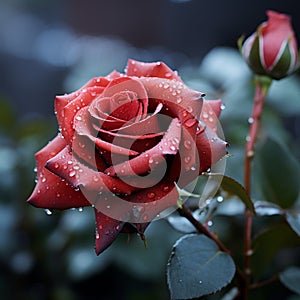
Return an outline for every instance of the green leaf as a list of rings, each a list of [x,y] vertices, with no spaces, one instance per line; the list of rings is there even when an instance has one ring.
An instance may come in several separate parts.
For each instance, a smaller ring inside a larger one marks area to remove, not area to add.
[[[205,175],[215,178],[218,180],[222,179],[221,180],[221,188],[225,191],[232,195],[235,195],[239,197],[239,198],[254,215],[255,211],[253,203],[250,197],[247,193],[243,186],[238,182],[232,178],[228,176],[222,174],[214,173],[208,173]]]
[[[179,239],[175,244],[169,260],[167,271],[168,284],[170,291],[172,300],[181,299],[191,299],[214,293],[218,291],[230,283],[235,273],[235,266],[233,260],[227,253],[220,251],[217,245],[210,239],[203,235],[198,235],[192,234],[190,235],[186,235]]]
[[[257,279],[270,270],[269,268],[273,269],[276,268],[276,264],[271,264],[275,257],[279,251],[285,248],[294,247],[300,246],[300,239],[292,229],[285,223],[280,223],[262,232],[254,239],[253,243],[253,247],[254,253],[251,259],[252,263],[252,270],[255,275]]]
[[[286,219],[291,228],[296,232],[299,237],[300,237],[300,213],[295,214],[291,213],[287,213],[286,215]]]
[[[289,289],[294,292],[300,295],[300,268],[296,267],[291,267],[280,273],[279,277],[281,282]]]
[[[266,201],[274,203],[284,208],[288,208],[292,206],[297,199],[299,192],[299,186],[300,169],[299,164],[293,155],[288,150],[285,146],[270,138],[268,138],[258,150],[257,156],[258,170],[258,183],[260,181],[262,193]]]

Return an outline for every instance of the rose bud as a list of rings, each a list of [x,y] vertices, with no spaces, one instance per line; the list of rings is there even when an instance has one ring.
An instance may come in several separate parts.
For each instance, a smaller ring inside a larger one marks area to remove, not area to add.
[[[291,21],[289,16],[271,10],[267,11],[268,21],[262,23],[252,35],[248,37],[241,48],[242,55],[252,70],[259,75],[266,75],[274,79],[280,79],[289,75],[296,71],[299,66],[297,42],[294,32],[291,25]]]
[[[28,202],[36,207],[59,210],[92,206],[95,212],[96,228],[96,254],[101,253],[112,243],[121,232],[129,233],[136,232],[143,236],[145,230],[152,220],[162,217],[176,209],[179,196],[177,187],[183,188],[195,180],[202,172],[206,171],[226,154],[226,142],[219,137],[217,128],[221,107],[221,100],[204,100],[201,93],[188,88],[177,74],[163,63],[146,63],[130,60],[124,74],[115,71],[105,77],[94,78],[78,90],[72,93],[56,97],[55,102],[55,111],[60,131],[57,136],[35,155],[37,166],[37,183]]]

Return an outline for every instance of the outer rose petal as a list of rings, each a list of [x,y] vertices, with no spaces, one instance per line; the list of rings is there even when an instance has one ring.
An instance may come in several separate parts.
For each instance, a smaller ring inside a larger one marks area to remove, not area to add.
[[[137,61],[130,59],[127,64],[126,71],[126,75],[130,76],[145,77],[156,77],[170,79],[174,79],[180,81],[181,81],[181,79],[178,75],[177,73],[172,70],[165,64],[161,62],[157,62],[147,63]]]
[[[261,27],[261,31],[263,40],[263,49],[265,65],[267,69],[272,68],[273,65],[284,41],[290,38],[292,38],[294,44],[295,43],[294,33],[291,24],[289,15],[282,14],[272,11],[267,11],[268,18],[269,18],[267,22],[263,23]],[[297,45],[294,45],[294,48],[297,54]]]
[[[60,177],[64,179],[69,183],[75,188],[81,188],[87,191],[96,192],[96,194],[100,192],[120,193],[125,194],[132,194],[133,188],[120,180],[120,179],[109,176],[103,173],[90,168],[82,163],[71,153],[70,149],[67,145],[66,147],[48,161],[46,167],[52,172]]]
[[[217,130],[218,126],[219,119],[218,118],[221,112],[221,108],[222,102],[219,98],[219,100],[204,100],[202,109],[201,114],[201,120],[205,122],[205,124],[215,131]]]
[[[38,152],[35,155],[37,163],[37,172],[38,180],[34,190],[31,196],[27,201],[31,204],[37,207],[43,208],[66,209],[70,208],[77,207],[89,206],[90,204],[86,199],[83,194],[79,191],[75,191],[69,184],[46,169],[44,167],[47,161],[54,156],[59,152],[65,147],[65,142],[60,134],[51,141],[51,142]]]
[[[69,94],[58,96],[56,97],[54,105],[55,109],[55,113],[56,113],[59,126],[63,129],[65,126],[65,113],[64,108],[71,102],[77,99],[77,105],[72,109],[73,113],[76,113],[78,109],[77,106],[80,108],[86,106],[92,101],[84,95],[85,99],[81,99],[79,96],[86,93],[87,91],[91,94],[95,96],[103,91],[101,90],[108,85],[109,81],[107,78],[102,77],[98,77],[90,80],[82,87],[78,90]],[[75,107],[75,112],[74,110]]]
[[[196,142],[199,153],[200,167],[200,174],[205,171],[209,168],[220,159],[226,155],[227,153],[226,147],[227,143],[219,138],[217,135],[210,127],[206,127],[206,129],[199,134],[197,134],[197,138]]]
[[[96,209],[94,209],[95,213],[96,221],[96,237],[95,250],[97,255],[98,255],[111,245],[118,235],[122,230],[124,226],[124,222],[119,221],[109,217],[105,215]]]

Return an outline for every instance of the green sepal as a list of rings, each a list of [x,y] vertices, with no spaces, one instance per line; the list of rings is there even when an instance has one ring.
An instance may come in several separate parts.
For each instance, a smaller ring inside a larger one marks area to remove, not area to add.
[[[252,45],[249,55],[248,60],[249,65],[255,74],[263,75],[267,75],[267,73],[264,67],[263,67],[261,58],[260,53],[260,44],[259,42],[260,36],[261,35],[257,34]]]
[[[291,56],[292,54],[290,50],[289,43],[288,44],[287,42],[284,50],[280,58],[276,64],[272,69],[270,72],[270,76],[275,79],[280,79],[289,75],[289,71],[291,63]]]

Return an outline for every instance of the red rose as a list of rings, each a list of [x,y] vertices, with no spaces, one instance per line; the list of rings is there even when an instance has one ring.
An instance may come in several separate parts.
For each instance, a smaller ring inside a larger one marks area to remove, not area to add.
[[[178,193],[175,183],[182,188],[226,154],[226,143],[217,136],[216,129],[221,107],[221,100],[207,101],[202,100],[203,94],[190,89],[183,83],[180,77],[163,63],[145,63],[129,60],[125,74],[121,74],[115,71],[105,77],[94,78],[76,92],[55,98],[55,107],[60,133],[42,149],[36,153],[37,167],[37,185],[28,201],[35,206],[50,209],[66,209],[76,207],[93,206],[96,217],[96,251],[98,255],[111,244],[120,232],[136,232],[143,234],[148,224],[162,212],[166,213],[177,208]]]
[[[293,73],[298,67],[298,54],[297,41],[291,25],[291,21],[289,16],[272,11],[267,11],[268,21],[261,24],[258,28],[245,42],[242,48],[242,53],[246,61],[256,74],[267,75],[275,79],[280,79]]]

